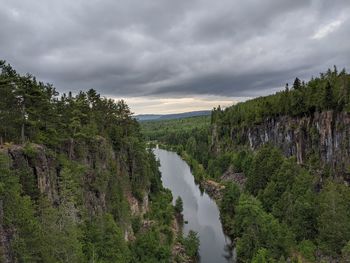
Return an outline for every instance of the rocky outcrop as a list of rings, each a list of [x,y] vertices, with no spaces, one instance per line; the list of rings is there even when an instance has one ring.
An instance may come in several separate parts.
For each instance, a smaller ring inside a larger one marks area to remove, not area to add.
[[[238,173],[234,171],[234,167],[232,166],[230,166],[224,173],[220,178],[220,181],[223,182],[231,182],[235,183],[241,188],[243,188],[245,184],[247,178],[246,177],[244,174],[245,173]]]
[[[194,263],[196,262],[195,259],[191,259],[186,253],[184,246],[179,242],[177,242],[177,244],[176,242],[172,248],[172,258],[175,260],[172,262],[192,263]]]
[[[35,144],[29,144],[25,146],[19,145],[14,145],[8,148],[8,154],[10,158],[13,170],[18,170],[22,174],[26,174],[28,178],[22,178],[22,180],[35,179],[32,181],[36,182],[39,192],[47,197],[52,203],[59,204],[59,194],[58,179],[60,176],[60,168],[59,164],[55,158],[47,151],[45,147]]]
[[[221,199],[222,197],[222,191],[225,187],[223,185],[212,180],[207,179],[202,181],[200,186],[201,186],[210,197],[217,201]]]
[[[247,145],[254,150],[258,148],[263,144],[270,143],[280,148],[286,157],[295,156],[299,164],[303,164],[312,156],[319,158],[322,164],[327,165],[335,172],[349,179],[349,174],[348,169],[350,166],[350,113],[342,112],[326,111],[321,113],[317,112],[307,116],[301,117],[284,116],[273,118],[269,118],[258,124],[238,128],[233,125],[230,129],[230,137],[234,144]],[[213,144],[212,149],[216,150],[221,148],[214,143],[221,140],[219,138],[212,138]],[[217,126],[213,135],[218,134]],[[225,144],[220,146],[224,148]]]
[[[54,206],[60,205],[60,184],[62,168],[62,164],[58,160],[59,158],[57,154],[50,151],[44,146],[30,143],[26,145],[14,145],[8,148],[7,151],[11,161],[11,168],[19,172],[22,183],[25,187],[28,181],[35,183],[38,191],[49,199]],[[101,191],[94,186],[99,174],[109,171],[109,164],[111,160],[115,161],[113,151],[109,148],[107,143],[103,139],[98,139],[95,143],[90,146],[76,143],[74,150],[75,154],[71,155],[73,161],[82,166],[82,180],[84,191],[83,193],[85,206],[90,214],[100,214],[106,210],[106,193]],[[27,193],[24,186],[25,193],[32,196],[32,193]]]
[[[113,181],[116,182],[123,181],[123,191],[125,196],[125,200],[129,202],[130,214],[141,216],[148,211],[149,207],[148,193],[146,193],[141,201],[137,200],[132,194],[131,186],[129,182],[129,168],[124,159],[116,155],[111,146],[103,137],[98,137],[92,142],[71,140],[55,152],[41,145],[30,143],[23,145],[9,145],[0,149],[1,154],[8,155],[10,168],[15,171],[18,175],[22,185],[24,194],[28,195],[34,200],[41,195],[45,196],[51,203],[54,208],[61,205],[63,196],[61,187],[62,183],[62,177],[66,169],[74,169],[73,172],[79,179],[79,191],[81,191],[83,211],[79,211],[74,205],[68,208],[70,213],[76,218],[80,218],[80,213],[86,212],[90,215],[100,215],[108,211],[110,193],[115,190],[109,184],[109,178],[120,178]],[[10,250],[10,245],[15,229],[5,228],[2,221],[3,215],[0,202],[0,262],[14,262],[11,258],[12,254]],[[130,222],[124,222],[122,226],[126,240],[132,240],[134,236]]]
[[[129,193],[127,198],[130,206],[131,214],[134,215],[144,215],[149,209],[149,198],[148,193],[145,194],[142,200],[143,201],[140,201],[136,198],[130,193]]]

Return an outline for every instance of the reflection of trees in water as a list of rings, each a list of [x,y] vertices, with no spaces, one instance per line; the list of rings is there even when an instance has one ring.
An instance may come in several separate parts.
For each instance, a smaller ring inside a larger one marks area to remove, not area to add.
[[[159,157],[161,164],[160,169],[162,173],[162,182],[164,186],[170,189],[174,198],[180,196],[183,202],[183,223],[183,234],[187,235],[190,229],[198,231],[201,243],[198,257],[195,262],[207,262],[214,263],[219,262],[232,263],[236,263],[235,251],[230,238],[224,234],[220,220],[219,210],[216,203],[205,193],[204,189],[195,183],[190,170],[186,163],[175,154],[161,150],[155,150],[155,154]]]
[[[234,241],[233,243],[229,237],[225,237],[226,241],[228,241],[225,246],[224,248],[225,254],[223,255],[227,262],[235,263],[236,261],[236,251]]]

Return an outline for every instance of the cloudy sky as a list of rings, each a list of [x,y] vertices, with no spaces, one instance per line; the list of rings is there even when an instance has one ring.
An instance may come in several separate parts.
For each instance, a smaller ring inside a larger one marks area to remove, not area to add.
[[[76,91],[94,88],[106,97],[125,98],[135,113],[163,113],[205,109],[210,109],[218,104],[227,105],[250,98],[275,92],[297,76],[306,80],[334,65],[350,69],[350,0],[211,0],[56,0],[0,0],[0,59],[4,59],[22,73],[30,72],[41,80],[53,83],[59,92]]]

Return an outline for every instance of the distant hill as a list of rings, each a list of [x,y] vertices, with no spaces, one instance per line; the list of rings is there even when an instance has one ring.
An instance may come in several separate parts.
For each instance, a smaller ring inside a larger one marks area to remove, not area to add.
[[[202,110],[204,111],[195,111],[182,113],[172,114],[166,114],[162,115],[158,114],[146,114],[136,115],[135,118],[139,121],[148,121],[163,120],[178,119],[191,117],[202,116],[206,116],[211,114],[211,111],[207,110]]]

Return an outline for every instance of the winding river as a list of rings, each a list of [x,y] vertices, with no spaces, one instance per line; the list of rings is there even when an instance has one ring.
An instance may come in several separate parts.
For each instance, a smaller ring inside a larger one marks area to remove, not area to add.
[[[179,195],[183,201],[183,210],[184,220],[189,222],[183,226],[185,236],[191,229],[198,233],[200,240],[200,246],[199,251],[201,263],[225,263],[234,261],[230,247],[231,241],[223,232],[222,225],[219,218],[219,211],[216,203],[205,193],[201,193],[199,186],[195,184],[194,179],[189,166],[176,153],[156,148],[154,152],[156,156],[160,161],[160,170],[162,174],[162,178],[163,186],[171,190],[174,201]]]

